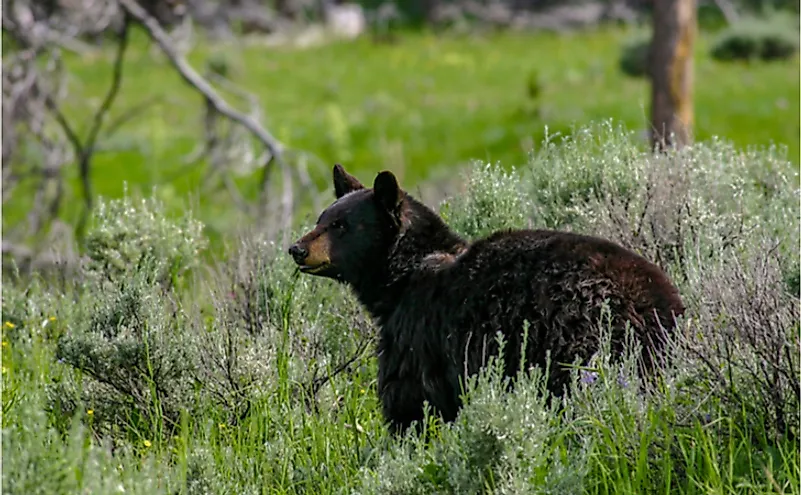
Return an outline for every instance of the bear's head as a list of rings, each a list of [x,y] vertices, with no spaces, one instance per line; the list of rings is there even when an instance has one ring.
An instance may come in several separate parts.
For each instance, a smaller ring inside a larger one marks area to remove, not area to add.
[[[381,270],[394,243],[401,230],[403,210],[406,193],[401,190],[394,175],[387,171],[380,172],[376,177],[372,188],[366,188],[354,177],[346,172],[341,165],[336,164],[333,169],[333,181],[337,200],[321,213],[314,228],[289,248],[289,253],[302,272],[333,279],[352,284],[370,274]]]

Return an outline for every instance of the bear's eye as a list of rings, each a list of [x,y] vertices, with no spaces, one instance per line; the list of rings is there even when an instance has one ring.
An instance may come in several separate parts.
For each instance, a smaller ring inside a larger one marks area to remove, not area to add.
[[[345,223],[339,220],[336,220],[331,223],[330,227],[333,229],[338,230],[344,230],[345,225],[343,224]]]

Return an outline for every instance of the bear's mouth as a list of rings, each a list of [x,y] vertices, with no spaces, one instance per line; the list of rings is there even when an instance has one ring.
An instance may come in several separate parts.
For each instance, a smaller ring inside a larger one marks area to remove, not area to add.
[[[299,265],[299,270],[304,273],[315,274],[320,272],[330,267],[332,265],[329,263],[322,263],[315,265],[307,265],[305,264]]]

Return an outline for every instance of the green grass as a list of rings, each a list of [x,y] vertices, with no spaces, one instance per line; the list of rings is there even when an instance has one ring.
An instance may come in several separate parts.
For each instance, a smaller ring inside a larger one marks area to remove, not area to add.
[[[507,166],[525,163],[528,152],[548,133],[569,134],[573,125],[610,118],[638,130],[647,128],[650,89],[646,81],[626,78],[617,70],[621,45],[635,33],[615,27],[572,34],[500,34],[472,37],[436,37],[425,34],[403,34],[397,44],[376,44],[368,39],[337,43],[305,50],[201,43],[188,58],[198,69],[211,57],[222,57],[229,63],[233,80],[258,96],[266,111],[266,126],[290,147],[305,150],[318,158],[310,164],[316,185],[327,188],[331,164],[341,162],[358,173],[390,168],[407,184],[416,184],[438,171],[453,169],[473,159],[499,161]],[[119,198],[126,181],[132,190],[148,193],[154,185],[171,210],[190,201],[215,242],[239,217],[227,196],[197,193],[203,173],[200,167],[187,169],[179,160],[193,149],[201,135],[201,98],[183,84],[160,55],[154,57],[142,33],[136,32],[128,54],[122,91],[110,119],[153,97],[160,102],[110,137],[101,139],[101,150],[94,163],[93,179],[97,194]],[[702,36],[697,47],[695,103],[697,139],[721,136],[741,147],[774,143],[787,145],[791,161],[799,162],[799,61],[770,64],[719,64],[708,57],[710,36]],[[110,79],[111,50],[82,57],[67,55],[64,61],[72,74],[66,112],[86,129],[90,112],[98,103]],[[31,200],[18,193],[13,204],[4,205],[3,220],[7,228],[23,220]],[[64,218],[73,222],[80,210],[76,173],[72,170],[74,188],[68,192]],[[247,197],[255,197],[257,177],[245,176],[239,181]],[[527,96],[527,84],[532,78],[538,81],[541,91],[535,102]]]

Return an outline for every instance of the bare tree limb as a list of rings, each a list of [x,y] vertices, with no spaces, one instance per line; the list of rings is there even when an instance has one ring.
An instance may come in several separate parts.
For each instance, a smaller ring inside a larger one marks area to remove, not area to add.
[[[246,202],[240,193],[230,176],[223,174],[223,182],[231,197],[234,202],[243,212],[247,212],[249,209]]]
[[[257,118],[238,111],[219,95],[210,82],[195,70],[178,51],[171,39],[156,19],[152,16],[135,0],[117,0],[123,9],[147,31],[152,40],[156,42],[173,66],[185,81],[204,96],[207,105],[226,118],[242,126],[262,144],[267,152],[263,156],[263,169],[259,192],[259,208],[262,214],[266,214],[269,179],[273,166],[277,165],[282,171],[283,184],[282,209],[282,219],[281,224],[285,230],[291,222],[294,207],[292,173],[284,158],[284,145],[260,124]],[[287,241],[285,233],[283,243]]]
[[[321,210],[320,200],[319,195],[315,194],[313,188],[313,184],[309,175],[307,166],[308,158],[305,154],[301,154],[298,159],[295,170],[302,188],[310,194],[314,210],[317,211]]]
[[[269,150],[271,156],[264,169],[269,170],[269,166],[273,161],[279,164],[283,163],[283,145],[265,129],[253,118],[238,111],[229,105],[199,73],[193,69],[183,57],[179,55],[170,40],[169,36],[154,18],[148,14],[146,10],[134,0],[118,0],[125,10],[148,31],[149,35],[155,40],[169,60],[185,81],[199,91],[214,107],[219,113],[243,126],[249,131]]]
[[[74,149],[77,157],[83,154],[84,146],[81,140],[69,122],[61,111],[59,105],[52,96],[48,94],[45,97],[45,102],[47,107],[50,111]]]
[[[120,39],[117,49],[113,70],[112,82],[104,99],[94,117],[92,125],[79,158],[79,171],[84,197],[84,209],[76,229],[79,238],[82,237],[93,203],[91,183],[91,160],[94,154],[98,135],[107,114],[114,102],[121,86],[125,54],[128,45],[130,26],[130,19],[129,15],[124,15],[120,33]]]
[[[265,149],[258,157],[252,157],[246,150],[244,156],[238,157],[232,156],[237,145],[243,144],[246,149],[250,149],[249,138],[251,134],[241,126],[220,114],[208,98],[204,98],[205,114],[203,119],[204,131],[204,141],[184,159],[186,163],[195,163],[205,157],[209,162],[210,166],[204,179],[204,188],[209,187],[212,178],[219,175],[222,181],[221,187],[226,188],[237,206],[246,214],[253,214],[254,207],[245,201],[231,177],[231,168],[243,165],[248,168],[253,164],[260,166],[268,162],[270,155],[269,151]],[[261,118],[260,106],[257,97],[234,84],[223,76],[210,69],[204,75],[209,81],[213,82],[223,89],[244,100],[250,109],[251,118],[259,122]],[[219,128],[220,119],[234,125],[223,131]],[[240,136],[243,131],[247,136]]]
[[[8,32],[17,49],[3,59],[3,121],[10,123],[3,126],[3,202],[10,198],[14,186],[25,176],[41,180],[35,187],[37,206],[30,212],[28,224],[38,229],[58,217],[61,204],[69,185],[63,182],[62,166],[73,162],[77,165],[81,190],[82,212],[74,231],[79,239],[83,237],[95,198],[92,177],[92,161],[100,149],[101,142],[143,111],[152,101],[145,101],[117,116],[110,112],[120,93],[130,32],[134,25],[140,25],[186,83],[205,98],[209,112],[213,111],[222,127],[221,152],[210,159],[235,164],[247,164],[249,174],[253,167],[261,167],[258,209],[262,212],[277,215],[275,225],[286,231],[291,223],[298,192],[294,191],[295,184],[311,193],[312,183],[303,163],[295,166],[294,154],[290,160],[282,143],[263,127],[258,100],[252,94],[240,90],[223,78],[201,75],[190,66],[175,40],[151,9],[152,5],[144,0],[92,0],[76,4],[54,14],[43,12],[36,2],[4,0],[2,21],[4,33]],[[64,108],[65,87],[60,56],[71,40],[82,34],[93,36],[105,31],[112,25],[118,26],[111,80],[99,105],[90,117],[86,131]],[[27,163],[13,154],[18,138],[33,142],[47,157],[44,164]],[[252,214],[255,208],[246,202],[226,167],[221,181],[239,208]],[[227,89],[246,99],[242,104],[225,98]],[[280,168],[281,181],[273,189],[271,171],[277,172]],[[50,59],[43,68],[41,58],[48,55]],[[19,138],[24,127],[30,132]],[[275,198],[269,195],[276,189]]]
[[[93,203],[93,197],[91,183],[91,162],[95,152],[98,137],[104,121],[118,94],[121,85],[125,55],[128,45],[130,26],[130,18],[125,14],[119,34],[120,38],[115,57],[112,75],[112,81],[104,98],[94,115],[92,124],[85,140],[81,140],[77,133],[61,110],[55,98],[49,93],[45,93],[45,104],[71,144],[78,159],[79,174],[82,186],[84,199],[84,209],[76,229],[77,235],[81,237],[86,225]],[[50,206],[52,211],[57,212],[57,203]],[[57,197],[61,198],[61,186]]]
[[[2,157],[3,180],[2,185],[2,199],[4,203],[10,199],[17,184],[24,179],[39,177],[40,181],[36,184],[32,207],[27,213],[28,236],[36,237],[44,226],[57,216],[63,188],[62,166],[72,160],[68,152],[69,145],[63,136],[54,135],[47,124],[47,97],[58,98],[62,77],[62,66],[60,62],[60,49],[48,35],[50,27],[45,23],[37,22],[28,3],[3,2],[2,27],[8,41],[17,48],[4,57],[2,67],[3,78],[2,131],[3,136]],[[41,153],[42,163],[38,163],[15,159],[20,142],[32,145]],[[55,181],[56,187],[55,197],[48,204],[49,188]]]

